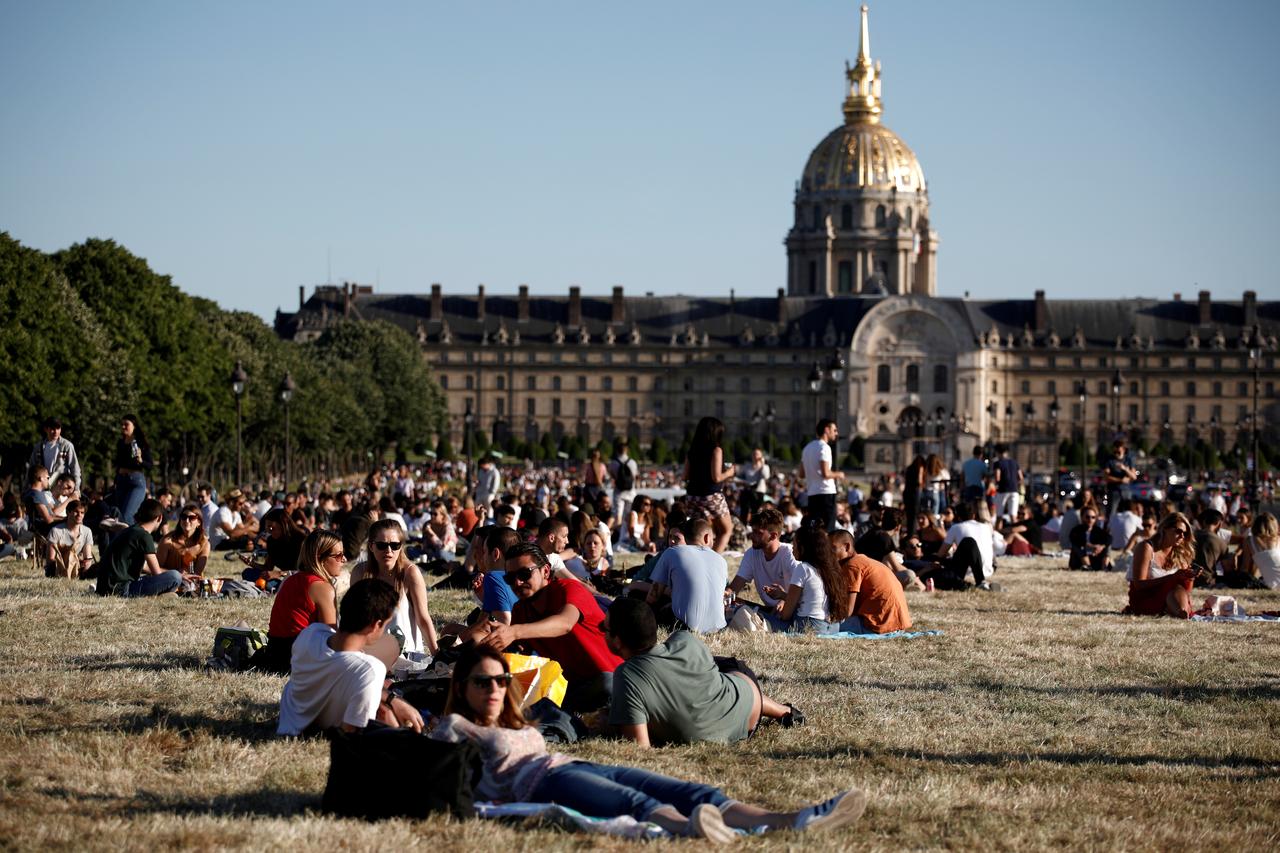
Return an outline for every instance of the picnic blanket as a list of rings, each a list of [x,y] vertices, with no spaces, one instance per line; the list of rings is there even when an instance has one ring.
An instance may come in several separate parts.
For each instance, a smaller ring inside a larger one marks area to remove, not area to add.
[[[1280,614],[1274,613],[1263,613],[1265,614],[1249,615],[1213,616],[1196,614],[1191,617],[1191,621],[1200,622],[1280,622]]]
[[[835,639],[858,639],[875,640],[912,639],[929,636],[940,636],[944,634],[940,628],[920,631],[898,631],[881,634],[867,633],[839,632],[819,634],[813,635],[820,638]]]

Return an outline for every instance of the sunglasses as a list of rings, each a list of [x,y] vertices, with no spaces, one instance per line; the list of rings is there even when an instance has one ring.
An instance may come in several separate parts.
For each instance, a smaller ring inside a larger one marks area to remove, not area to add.
[[[402,542],[398,541],[375,541],[371,543],[375,549],[397,551],[402,547]]]
[[[527,582],[533,575],[534,569],[530,567],[523,567],[515,570],[510,570],[505,572],[505,580],[509,586],[513,586],[517,583]]]
[[[495,684],[504,689],[506,689],[513,679],[512,673],[503,673],[498,675],[485,676],[485,675],[468,677],[469,683],[478,689],[484,690],[488,690],[490,686]]]
[[[199,521],[201,517],[194,515],[185,515],[180,517],[182,521]]]
[[[346,559],[344,551],[334,551],[336,552],[331,552],[322,559],[331,559],[335,558],[344,561]]]
[[[921,547],[921,543],[917,541],[909,541],[903,544],[906,547],[913,548],[917,548]]]

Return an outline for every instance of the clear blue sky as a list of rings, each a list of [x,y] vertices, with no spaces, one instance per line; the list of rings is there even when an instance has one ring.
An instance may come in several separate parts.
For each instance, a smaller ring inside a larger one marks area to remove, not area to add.
[[[844,61],[856,53],[858,14],[855,2],[343,2],[0,2],[0,227],[28,245],[51,251],[91,237],[115,238],[188,291],[267,316],[296,305],[298,285],[345,279],[377,284],[383,292],[421,292],[440,281],[448,292],[512,292],[523,282],[537,292],[604,293],[617,283],[631,292],[764,295],[785,284],[785,238],[795,182],[812,147],[841,121]],[[1038,287],[1055,297],[1161,296],[1203,288],[1235,300],[1245,288],[1280,298],[1273,248],[1277,239],[1280,2],[1102,2],[883,0],[870,4],[872,53],[883,62],[885,120],[922,159],[939,236],[939,292],[980,298],[1027,297]]]

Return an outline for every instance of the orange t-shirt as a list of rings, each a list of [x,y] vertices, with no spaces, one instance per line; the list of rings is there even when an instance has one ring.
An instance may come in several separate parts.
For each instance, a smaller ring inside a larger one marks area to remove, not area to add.
[[[857,615],[870,632],[880,634],[909,629],[912,625],[903,588],[891,569],[886,565],[867,556],[858,554],[850,557],[842,564],[849,576],[850,592],[854,598],[851,615]]]

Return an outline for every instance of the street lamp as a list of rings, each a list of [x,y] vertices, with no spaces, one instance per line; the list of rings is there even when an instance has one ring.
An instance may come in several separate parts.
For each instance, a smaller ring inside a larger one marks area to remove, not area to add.
[[[1247,342],[1249,356],[1253,363],[1253,389],[1251,427],[1252,428],[1251,447],[1252,462],[1251,466],[1251,503],[1255,518],[1260,509],[1261,495],[1259,472],[1259,422],[1258,407],[1259,401],[1260,367],[1264,342],[1259,327],[1256,323],[1251,330]]]
[[[231,375],[231,385],[236,404],[237,423],[236,428],[236,466],[237,476],[236,485],[237,489],[243,482],[242,461],[242,397],[245,390],[248,377],[242,366],[242,362],[238,361]]]
[[[1116,431],[1120,432],[1122,428],[1121,422],[1120,405],[1120,394],[1123,387],[1123,376],[1118,368],[1113,371],[1111,379],[1111,388],[1113,396],[1114,406],[1114,420]]]
[[[471,485],[473,473],[472,455],[472,436],[474,417],[470,400],[468,399],[463,417],[464,425],[464,435],[463,440],[464,452],[467,462],[465,485],[467,493],[471,494]]]
[[[291,437],[289,407],[290,402],[296,387],[288,370],[283,378],[279,388],[279,395],[284,408],[285,426],[285,478],[284,483],[285,491],[288,491],[291,480]]]
[[[753,412],[751,416],[752,434],[752,443],[755,444],[761,442],[760,431],[760,425],[763,420],[763,415],[758,406]]]
[[[807,377],[808,387],[813,394],[814,404],[814,422],[816,423],[820,416],[820,393],[822,389],[825,378],[821,365],[817,362],[814,362],[813,366]]]
[[[1012,422],[1014,411],[1011,401],[1007,401],[1005,409],[1005,423],[1006,443],[1012,439]]]
[[[774,450],[774,427],[776,416],[776,411],[773,401],[768,403],[765,414],[765,418],[768,435],[769,453],[772,454]]]
[[[1060,410],[1058,399],[1055,394],[1049,405],[1048,412],[1054,445],[1053,458],[1055,461],[1054,468],[1060,463],[1058,437],[1058,421]]]
[[[1079,381],[1076,388],[1081,407],[1080,474],[1081,482],[1084,483],[1087,464],[1087,440],[1088,390],[1087,381]]]

